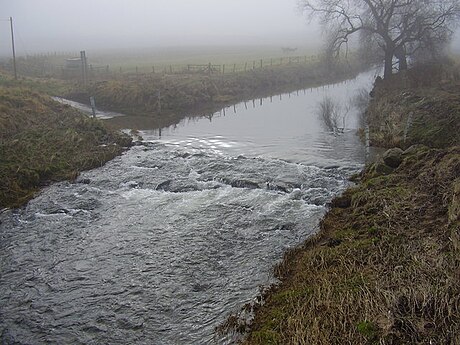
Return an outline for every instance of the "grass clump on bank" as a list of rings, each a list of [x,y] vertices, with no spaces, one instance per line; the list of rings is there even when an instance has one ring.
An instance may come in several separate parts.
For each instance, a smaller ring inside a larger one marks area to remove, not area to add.
[[[248,328],[244,344],[460,344],[460,141],[458,136],[460,91],[454,77],[447,82],[440,77],[435,84],[401,85],[408,82],[407,76],[396,76],[393,80],[377,88],[367,114],[370,122],[373,144],[397,145],[407,150],[395,149],[390,153],[400,159],[384,155],[383,159],[366,168],[359,177],[359,183],[331,202],[331,208],[321,223],[318,235],[308,240],[302,246],[287,252],[284,259],[274,270],[281,283],[272,287],[263,297],[264,303],[255,307],[255,319]],[[414,120],[404,141],[404,134],[407,117],[411,111]],[[416,70],[411,78],[417,78]]]
[[[119,133],[107,129],[100,121],[92,119],[73,109],[55,102],[49,97],[31,90],[26,87],[6,87],[0,84],[0,207],[18,207],[32,198],[41,187],[49,182],[75,178],[80,171],[100,166],[122,152],[123,148],[130,144],[130,139]]]

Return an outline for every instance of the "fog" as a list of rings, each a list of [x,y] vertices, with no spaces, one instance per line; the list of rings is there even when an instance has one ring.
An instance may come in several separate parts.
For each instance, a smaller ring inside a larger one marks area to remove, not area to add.
[[[150,48],[160,46],[226,45],[268,45],[317,46],[319,39],[319,31],[314,25],[308,25],[307,21],[297,9],[297,0],[162,0],[80,0],[76,1],[62,0],[1,0],[0,5],[0,43],[0,54],[7,55],[11,49],[10,33],[8,17],[13,17],[18,55],[31,54],[35,52],[91,49],[126,48]]]

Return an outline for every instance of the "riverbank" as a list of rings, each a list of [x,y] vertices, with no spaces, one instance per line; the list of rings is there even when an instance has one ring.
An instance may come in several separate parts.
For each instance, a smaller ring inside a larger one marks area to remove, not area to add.
[[[82,103],[87,103],[90,96],[95,96],[97,107],[129,115],[124,118],[114,118],[107,122],[118,128],[124,128],[131,123],[136,128],[136,119],[138,123],[148,121],[150,128],[160,128],[169,126],[179,123],[184,117],[211,114],[227,106],[243,101],[327,84],[353,78],[366,67],[357,62],[351,63],[343,63],[332,66],[327,66],[320,62],[312,62],[305,64],[294,64],[290,65],[266,67],[233,74],[179,74],[165,75],[151,74],[129,75],[113,80],[97,82],[92,82],[84,89],[74,89],[63,96]]]
[[[254,320],[249,328],[239,325],[240,330],[248,331],[245,344],[460,344],[460,181],[459,112],[460,90],[455,71],[451,67],[437,71],[412,71],[406,76],[400,75],[376,87],[367,115],[369,119],[373,143],[388,146],[400,146],[403,150],[392,150],[380,161],[366,168],[357,179],[358,184],[333,201],[330,209],[321,223],[318,235],[308,240],[300,247],[289,251],[274,271],[281,283],[267,291],[263,297],[264,303],[256,307]]]
[[[75,179],[80,171],[100,166],[122,152],[124,148],[130,145],[131,139],[125,135],[109,129],[99,120],[92,119],[78,111],[54,101],[48,96],[33,90],[27,85],[21,86],[19,82],[10,82],[15,85],[9,85],[8,78],[2,77],[0,88],[0,208],[9,207],[18,207],[24,204],[29,200],[44,186],[54,181],[71,180]]]

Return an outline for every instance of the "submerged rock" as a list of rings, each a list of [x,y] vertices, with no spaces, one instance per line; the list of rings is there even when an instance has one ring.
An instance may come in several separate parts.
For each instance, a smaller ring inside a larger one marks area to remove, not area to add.
[[[240,179],[232,179],[225,177],[221,179],[222,184],[223,183],[229,185],[235,188],[239,188],[256,189],[260,188],[260,186],[258,182],[248,180]]]
[[[166,180],[166,181],[159,183],[155,189],[158,190],[168,191],[172,182],[172,180]]]

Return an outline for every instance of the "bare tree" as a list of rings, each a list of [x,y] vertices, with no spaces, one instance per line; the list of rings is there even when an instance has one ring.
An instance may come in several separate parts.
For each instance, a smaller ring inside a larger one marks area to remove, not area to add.
[[[328,51],[338,54],[345,46],[346,50],[350,39],[357,31],[365,35],[368,43],[371,38],[374,46],[379,47],[383,54],[385,66],[384,77],[392,75],[394,56],[398,61],[400,71],[408,68],[407,58],[420,49],[433,49],[433,46],[447,42],[451,37],[460,13],[460,0],[299,0],[300,7],[312,17],[319,18],[329,36],[328,43],[329,47]]]

